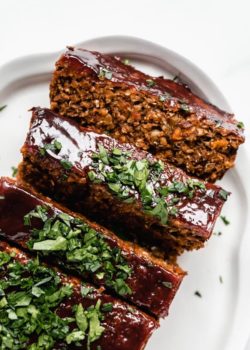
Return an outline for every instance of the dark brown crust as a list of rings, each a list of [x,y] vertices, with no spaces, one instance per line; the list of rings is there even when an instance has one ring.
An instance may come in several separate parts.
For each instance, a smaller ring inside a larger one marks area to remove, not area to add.
[[[153,237],[160,241],[165,247],[173,249],[176,253],[180,253],[185,249],[192,249],[201,247],[211,234],[216,220],[220,212],[224,202],[220,195],[221,188],[212,184],[204,183],[205,191],[197,190],[193,198],[183,197],[176,205],[178,211],[176,217],[171,217],[167,225],[162,225],[158,218],[145,214],[139,200],[131,204],[127,204],[120,200],[109,190],[105,184],[97,184],[90,182],[87,174],[92,161],[91,154],[99,150],[97,145],[101,144],[107,149],[118,148],[124,151],[129,151],[133,159],[147,159],[153,162],[154,158],[148,153],[141,151],[130,145],[120,143],[105,135],[98,134],[85,128],[81,128],[71,119],[63,118],[48,110],[38,108],[33,110],[33,116],[30,131],[22,150],[24,161],[20,168],[20,177],[32,184],[40,191],[48,195],[57,197],[70,207],[110,226],[118,225],[118,227],[125,228],[130,232],[142,237],[144,241]],[[186,182],[190,178],[182,171],[166,163],[160,185],[165,186],[174,181]],[[54,156],[50,153],[45,156],[40,155],[39,149],[56,137],[62,145],[60,155]],[[73,166],[65,180],[65,171],[60,162],[65,156]]]
[[[1,235],[7,239],[21,245],[23,248],[27,249],[27,242],[30,236],[30,228],[25,227],[23,223],[23,217],[38,205],[45,205],[51,207],[51,213],[63,212],[74,217],[79,217],[91,227],[98,232],[102,234],[106,241],[112,248],[117,247],[121,249],[122,254],[133,271],[131,277],[126,281],[132,290],[132,294],[125,297],[129,301],[146,310],[158,317],[166,316],[170,305],[174,297],[185,274],[178,266],[168,264],[162,260],[155,258],[135,244],[123,241],[117,237],[111,232],[79,215],[74,214],[65,208],[47,198],[37,194],[34,190],[26,186],[19,186],[14,182],[7,178],[0,178],[0,195],[5,197],[0,202],[0,227]],[[97,279],[93,274],[84,278],[88,278],[98,286],[105,285],[105,282]],[[162,282],[170,283],[173,288],[166,288]],[[63,262],[54,261],[63,266]]]
[[[57,308],[56,312],[61,317],[68,317],[72,316],[70,311],[73,305],[82,304],[84,308],[94,305],[100,299],[103,304],[108,303],[112,303],[113,307],[112,311],[105,314],[105,318],[101,325],[106,329],[100,339],[91,345],[91,349],[96,350],[99,344],[102,350],[143,350],[151,334],[158,326],[158,322],[138,309],[132,308],[125,302],[120,301],[104,293],[103,291],[96,289],[90,284],[87,286],[94,288],[93,292],[91,294],[91,299],[86,297],[81,297],[80,290],[81,282],[79,279],[64,275],[57,269],[53,268],[58,274],[64,284],[73,284],[73,295],[65,301]],[[14,259],[24,264],[26,264],[31,258],[31,256],[18,249],[11,246],[1,240],[0,245],[0,251],[8,253],[14,252],[16,254]],[[53,349],[62,349],[64,344],[57,343]],[[72,350],[79,349],[79,347],[67,345],[67,349]],[[86,342],[81,349],[85,350],[87,349]]]
[[[193,94],[188,87],[180,83],[162,78],[153,78],[125,64],[113,57],[96,52],[71,48],[58,60],[51,84],[51,108],[62,115],[73,117],[84,126],[91,126],[116,138],[122,142],[134,143],[138,147],[153,153],[158,157],[165,159],[182,168],[192,175],[213,181],[222,177],[226,170],[233,166],[238,147],[244,140],[243,133],[233,115],[223,111]],[[103,69],[110,71],[113,75],[107,78],[99,76]],[[161,101],[161,97],[168,95],[165,101]],[[148,86],[150,80],[152,86]]]

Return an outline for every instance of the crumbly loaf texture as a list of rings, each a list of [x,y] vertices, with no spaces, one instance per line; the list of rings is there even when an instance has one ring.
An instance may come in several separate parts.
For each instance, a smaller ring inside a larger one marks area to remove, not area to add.
[[[104,313],[101,325],[104,329],[102,335],[88,347],[87,342],[87,331],[85,339],[77,344],[73,342],[70,344],[63,341],[57,340],[54,345],[46,343],[46,349],[60,350],[64,349],[73,350],[81,349],[84,350],[91,349],[96,350],[100,349],[105,350],[110,350],[114,349],[121,350],[144,350],[149,338],[154,330],[159,326],[156,320],[135,307],[131,307],[131,305],[112,296],[107,294],[101,289],[97,289],[92,285],[84,282],[75,277],[66,275],[56,268],[50,265],[40,264],[40,265],[53,271],[61,281],[60,286],[72,285],[72,295],[65,297],[63,301],[52,310],[61,318],[70,317],[74,317],[74,307],[81,304],[84,310],[90,307],[94,307],[98,302],[103,308],[106,304],[112,306],[110,311]],[[33,257],[25,252],[12,246],[5,242],[0,241],[0,253],[13,256],[13,260],[25,265],[32,261]],[[89,294],[84,295],[80,292],[82,284],[89,290]],[[2,268],[1,273],[2,278],[8,280],[8,274]],[[19,286],[11,286],[11,292],[16,292],[20,291]],[[31,337],[31,341],[36,342],[39,334],[35,334]],[[69,334],[72,329],[77,327],[75,322],[70,325]],[[30,311],[30,322],[33,326],[32,319],[33,315]],[[18,349],[27,349],[24,343],[22,347],[18,347]],[[40,331],[43,333],[43,327]]]
[[[54,215],[59,216],[62,214],[79,220],[100,235],[113,251],[119,249],[122,260],[131,270],[131,274],[125,278],[126,285],[131,289],[131,293],[119,295],[130,302],[137,305],[156,317],[162,317],[168,314],[169,307],[174,297],[185,274],[177,265],[169,264],[162,260],[157,259],[140,247],[120,239],[111,232],[79,215],[77,215],[49,199],[38,194],[29,186],[21,186],[16,184],[13,180],[6,178],[0,178],[0,195],[4,198],[0,202],[0,226],[1,236],[10,241],[20,245],[24,249],[28,249],[34,252],[28,242],[32,237],[31,231],[36,228],[36,222],[29,226],[24,226],[24,216],[30,212],[36,210],[37,206],[41,206],[45,208],[50,208],[50,218]],[[45,252],[49,260],[68,270],[77,274],[81,277],[89,280],[99,287],[105,287],[115,294],[115,289],[110,286],[105,279],[100,279],[96,276],[103,271],[101,267],[94,271],[81,269],[81,263],[77,264],[70,260],[68,261],[61,250],[56,253],[50,252]],[[77,238],[81,238],[82,242],[86,236],[83,234]],[[117,278],[117,274],[113,274],[113,280]],[[22,235],[17,234],[22,231]],[[112,264],[115,262],[109,260]],[[85,251],[87,254],[87,247]]]
[[[202,247],[211,234],[216,220],[225,201],[220,194],[223,190],[219,187],[208,183],[203,183],[204,190],[196,190],[192,198],[182,195],[180,201],[176,204],[177,212],[175,216],[171,216],[167,224],[162,224],[157,216],[149,215],[143,210],[140,200],[136,200],[131,203],[127,203],[116,196],[105,183],[96,183],[89,180],[88,171],[92,163],[91,154],[98,151],[100,145],[109,149],[118,148],[122,151],[130,153],[132,158],[138,160],[146,159],[150,162],[156,161],[150,154],[139,150],[129,144],[121,144],[108,136],[99,134],[81,127],[71,119],[60,116],[47,109],[35,108],[33,112],[30,130],[22,150],[24,160],[19,168],[19,179],[30,184],[42,193],[58,200],[70,208],[110,227],[117,227],[135,235],[141,241],[147,241],[151,244],[155,243],[165,250],[167,254],[178,255],[186,249],[190,250]],[[174,179],[183,183],[192,180],[181,170],[164,163],[164,170],[159,185],[163,187],[172,183]],[[55,142],[55,138],[61,145],[59,155],[49,151],[41,154],[41,150],[50,142]],[[66,156],[70,163],[70,169],[66,170],[63,164]]]
[[[242,125],[235,120],[233,115],[225,112],[199,98],[184,84],[162,78],[154,78],[142,73],[131,66],[114,57],[81,49],[70,48],[57,62],[50,88],[51,109],[65,116],[73,117],[82,125],[96,128],[123,142],[131,143],[142,149],[150,152],[158,157],[184,169],[187,173],[213,182],[222,177],[227,170],[233,166],[239,145],[244,142]]]

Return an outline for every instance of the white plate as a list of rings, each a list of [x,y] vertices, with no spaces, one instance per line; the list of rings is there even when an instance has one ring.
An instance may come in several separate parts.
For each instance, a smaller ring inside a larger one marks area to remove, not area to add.
[[[229,219],[232,224],[225,226],[219,218],[215,231],[223,231],[221,236],[212,236],[205,249],[183,255],[179,260],[180,265],[189,272],[176,296],[171,308],[169,317],[161,323],[161,328],[153,335],[146,350],[243,350],[246,343],[249,330],[250,318],[250,275],[247,270],[250,265],[250,239],[247,231],[250,227],[248,218],[249,198],[248,181],[250,177],[245,166],[249,163],[243,146],[239,151],[236,167],[228,172],[221,182],[224,188],[231,191],[232,195],[224,207],[223,212]],[[49,106],[49,80],[55,61],[60,53],[54,53],[29,56],[17,59],[3,66],[0,70],[0,106],[7,103],[7,108],[0,113],[0,163],[1,175],[11,175],[11,166],[17,164],[21,157],[19,151],[27,132],[30,115],[27,111],[31,106]],[[90,40],[78,45],[86,48],[119,55],[130,59],[133,65],[154,75],[174,76],[178,74],[196,93],[222,108],[230,111],[230,107],[222,94],[208,77],[198,68],[186,59],[167,49],[147,41],[129,37],[114,36]],[[202,295],[202,299],[194,295],[197,289]],[[222,276],[223,283],[219,282]]]

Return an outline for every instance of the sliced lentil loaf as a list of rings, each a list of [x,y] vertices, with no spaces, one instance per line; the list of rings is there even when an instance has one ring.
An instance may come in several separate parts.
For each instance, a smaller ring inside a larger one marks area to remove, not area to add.
[[[242,123],[238,123],[232,114],[227,113],[208,103],[192,93],[186,85],[170,80],[162,78],[154,78],[139,71],[116,58],[108,55],[77,48],[70,48],[57,61],[50,88],[51,109],[64,116],[73,117],[83,126],[92,127],[115,138],[121,142],[127,142],[152,153],[157,157],[184,169],[188,174],[214,182],[222,177],[227,170],[233,166],[239,145],[244,142]]]
[[[111,232],[79,215],[73,213],[47,198],[38,194],[30,187],[17,185],[13,180],[6,178],[0,178],[0,194],[3,198],[0,202],[0,236],[34,253],[39,253],[41,257],[45,258],[61,267],[77,274],[82,278],[90,281],[99,287],[103,287],[145,310],[156,317],[163,317],[167,315],[171,303],[178,289],[185,274],[176,264],[169,264],[162,260],[155,258],[137,245],[121,240]]]
[[[200,248],[211,235],[215,222],[227,197],[228,193],[218,186],[189,177],[183,171],[155,158],[147,152],[140,150],[129,144],[123,144],[104,134],[100,134],[80,126],[71,118],[62,117],[47,109],[34,108],[30,128],[26,141],[22,149],[23,161],[19,168],[19,179],[30,184],[42,193],[56,199],[75,211],[83,213],[87,216],[109,227],[128,232],[133,234],[143,242],[147,241],[154,242],[164,248],[167,253],[180,254],[186,249],[190,250]]]
[[[106,293],[101,289],[96,289],[93,285],[81,281],[77,278],[67,275],[50,265],[42,264],[38,259],[0,240],[0,255],[1,315],[0,344],[2,349],[12,349],[19,350],[23,349],[72,350],[80,349],[85,350],[132,350],[143,350],[151,334],[158,326],[158,321],[136,308]]]

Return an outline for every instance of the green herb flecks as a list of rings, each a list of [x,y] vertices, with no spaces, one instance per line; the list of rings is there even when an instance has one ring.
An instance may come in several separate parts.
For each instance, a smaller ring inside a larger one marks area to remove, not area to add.
[[[131,290],[127,284],[126,281],[132,272],[121,252],[117,247],[111,248],[107,243],[104,237],[81,220],[70,216],[64,213],[59,214],[49,215],[49,209],[42,206],[38,206],[33,210],[24,216],[24,224],[32,227],[33,219],[40,219],[42,225],[42,229],[31,229],[31,237],[27,244],[29,248],[47,256],[55,256],[58,262],[70,269],[84,276],[90,273],[94,275],[96,279],[102,281],[106,286],[115,290],[118,294],[122,295],[131,294]],[[82,286],[81,292],[83,296],[91,292]]]
[[[163,102],[171,98],[171,95],[167,93],[162,94],[164,95],[160,95],[159,99],[162,103]]]
[[[12,166],[11,168],[12,172],[12,177],[16,177],[18,171],[17,167]]]
[[[198,290],[194,292],[194,295],[200,298],[202,298],[202,295]]]
[[[46,153],[49,153],[49,151],[55,153],[55,154],[59,154],[62,147],[61,143],[59,141],[55,140],[51,143],[45,144],[45,146],[44,147],[39,149],[41,155],[44,156],[45,156]]]
[[[93,160],[88,174],[89,180],[95,183],[106,183],[108,187],[118,198],[127,203],[133,203],[139,194],[143,210],[148,214],[156,217],[165,225],[168,223],[169,215],[176,216],[178,211],[176,205],[179,201],[181,197],[186,196],[190,198],[194,196],[196,190],[205,191],[205,184],[196,180],[189,179],[185,182],[181,182],[175,181],[168,186],[162,187],[160,182],[164,169],[164,163],[161,161],[152,161],[147,159],[137,160],[131,159],[130,154],[119,149],[115,148],[109,152],[101,145],[99,145],[99,152],[92,155]]]
[[[161,283],[167,288],[172,289],[173,288],[173,284],[171,282],[167,281]]]
[[[122,60],[122,63],[126,65],[130,65],[130,60],[126,58]]]
[[[220,198],[226,201],[228,197],[230,194],[230,192],[225,191],[227,190],[221,189],[219,192],[219,194]]]
[[[148,87],[153,87],[155,85],[155,81],[151,79],[147,79],[146,82]]]
[[[100,68],[99,74],[99,78],[105,78],[109,80],[113,79],[112,78],[113,73],[109,70],[105,68]]]
[[[70,170],[72,168],[73,164],[69,161],[66,159],[61,159],[60,164],[61,162],[61,164],[65,170]]]
[[[221,215],[220,217],[223,222],[226,226],[230,224],[230,222],[226,217],[226,216]]]
[[[240,121],[240,122],[237,123],[237,127],[241,129],[244,129],[244,123]]]
[[[2,105],[4,106],[0,106],[0,112],[4,110],[7,106],[8,105]]]
[[[69,332],[69,324],[73,321],[68,318],[62,319],[53,311],[63,300],[71,295],[72,289],[70,285],[62,285],[59,276],[52,270],[39,264],[37,260],[30,261],[25,264],[21,263],[14,259],[8,253],[0,252],[0,259],[1,273],[7,278],[2,278],[0,282],[0,287],[2,298],[0,301],[1,324],[0,329],[0,341],[1,349],[11,349],[15,350],[24,349],[52,349],[55,343],[65,341],[66,337]],[[29,344],[31,339],[33,339],[33,343]],[[56,293],[57,297],[53,297]]]

